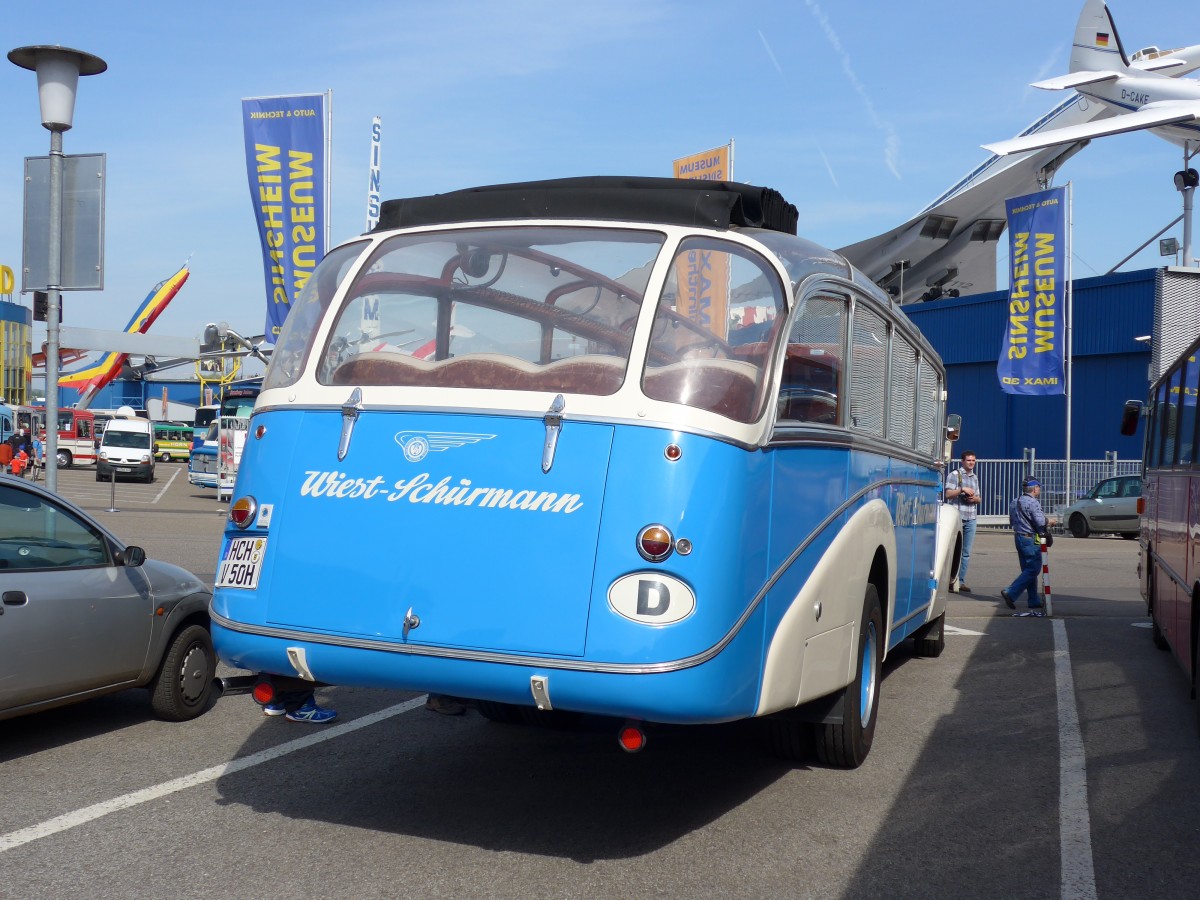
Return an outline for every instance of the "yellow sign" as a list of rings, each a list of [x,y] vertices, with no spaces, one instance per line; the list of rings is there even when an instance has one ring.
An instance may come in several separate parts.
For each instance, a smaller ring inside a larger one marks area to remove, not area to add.
[[[731,144],[674,160],[674,178],[697,180],[726,181],[732,180]]]
[[[676,271],[679,287],[677,312],[723,339],[728,335],[729,257],[723,252],[691,250],[676,261]],[[732,144],[673,160],[674,177],[687,180],[727,181],[732,179]]]
[[[0,295],[7,295],[11,296],[15,287],[15,278],[13,270],[8,265],[0,265]]]

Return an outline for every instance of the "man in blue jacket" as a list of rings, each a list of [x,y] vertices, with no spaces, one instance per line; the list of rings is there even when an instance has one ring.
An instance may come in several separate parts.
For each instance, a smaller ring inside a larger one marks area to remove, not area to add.
[[[1015,609],[1015,602],[1023,592],[1027,592],[1029,609],[1036,615],[1042,615],[1042,599],[1038,592],[1038,579],[1042,567],[1040,537],[1046,534],[1051,523],[1045,515],[1038,499],[1040,495],[1040,482],[1034,478],[1025,478],[1022,483],[1022,494],[1011,502],[1009,511],[1010,523],[1022,570],[1009,587],[1001,590],[1001,596],[1009,609]]]

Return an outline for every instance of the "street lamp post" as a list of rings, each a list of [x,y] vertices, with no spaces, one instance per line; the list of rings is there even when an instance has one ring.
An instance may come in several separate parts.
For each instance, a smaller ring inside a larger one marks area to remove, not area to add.
[[[56,45],[40,45],[17,48],[6,54],[14,65],[37,72],[42,125],[52,133],[49,161],[49,221],[47,279],[46,430],[46,484],[51,491],[57,488],[57,449],[61,259],[62,195],[63,166],[62,133],[72,127],[78,76],[100,74],[107,70],[107,64],[97,56]]]

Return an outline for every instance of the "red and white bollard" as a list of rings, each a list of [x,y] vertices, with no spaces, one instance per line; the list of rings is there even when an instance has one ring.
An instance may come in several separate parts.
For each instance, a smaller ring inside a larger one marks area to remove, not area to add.
[[[1046,535],[1040,535],[1040,546],[1042,562],[1042,571],[1044,614],[1049,617],[1053,616],[1051,589],[1050,585],[1048,559],[1048,547]]]

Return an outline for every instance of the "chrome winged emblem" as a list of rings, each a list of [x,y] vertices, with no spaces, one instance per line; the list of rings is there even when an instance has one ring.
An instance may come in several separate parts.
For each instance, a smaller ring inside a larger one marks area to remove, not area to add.
[[[418,462],[423,459],[431,452],[439,452],[476,443],[494,438],[495,434],[484,434],[449,432],[421,432],[409,431],[397,433],[393,438],[403,450],[405,458],[411,462]]]

